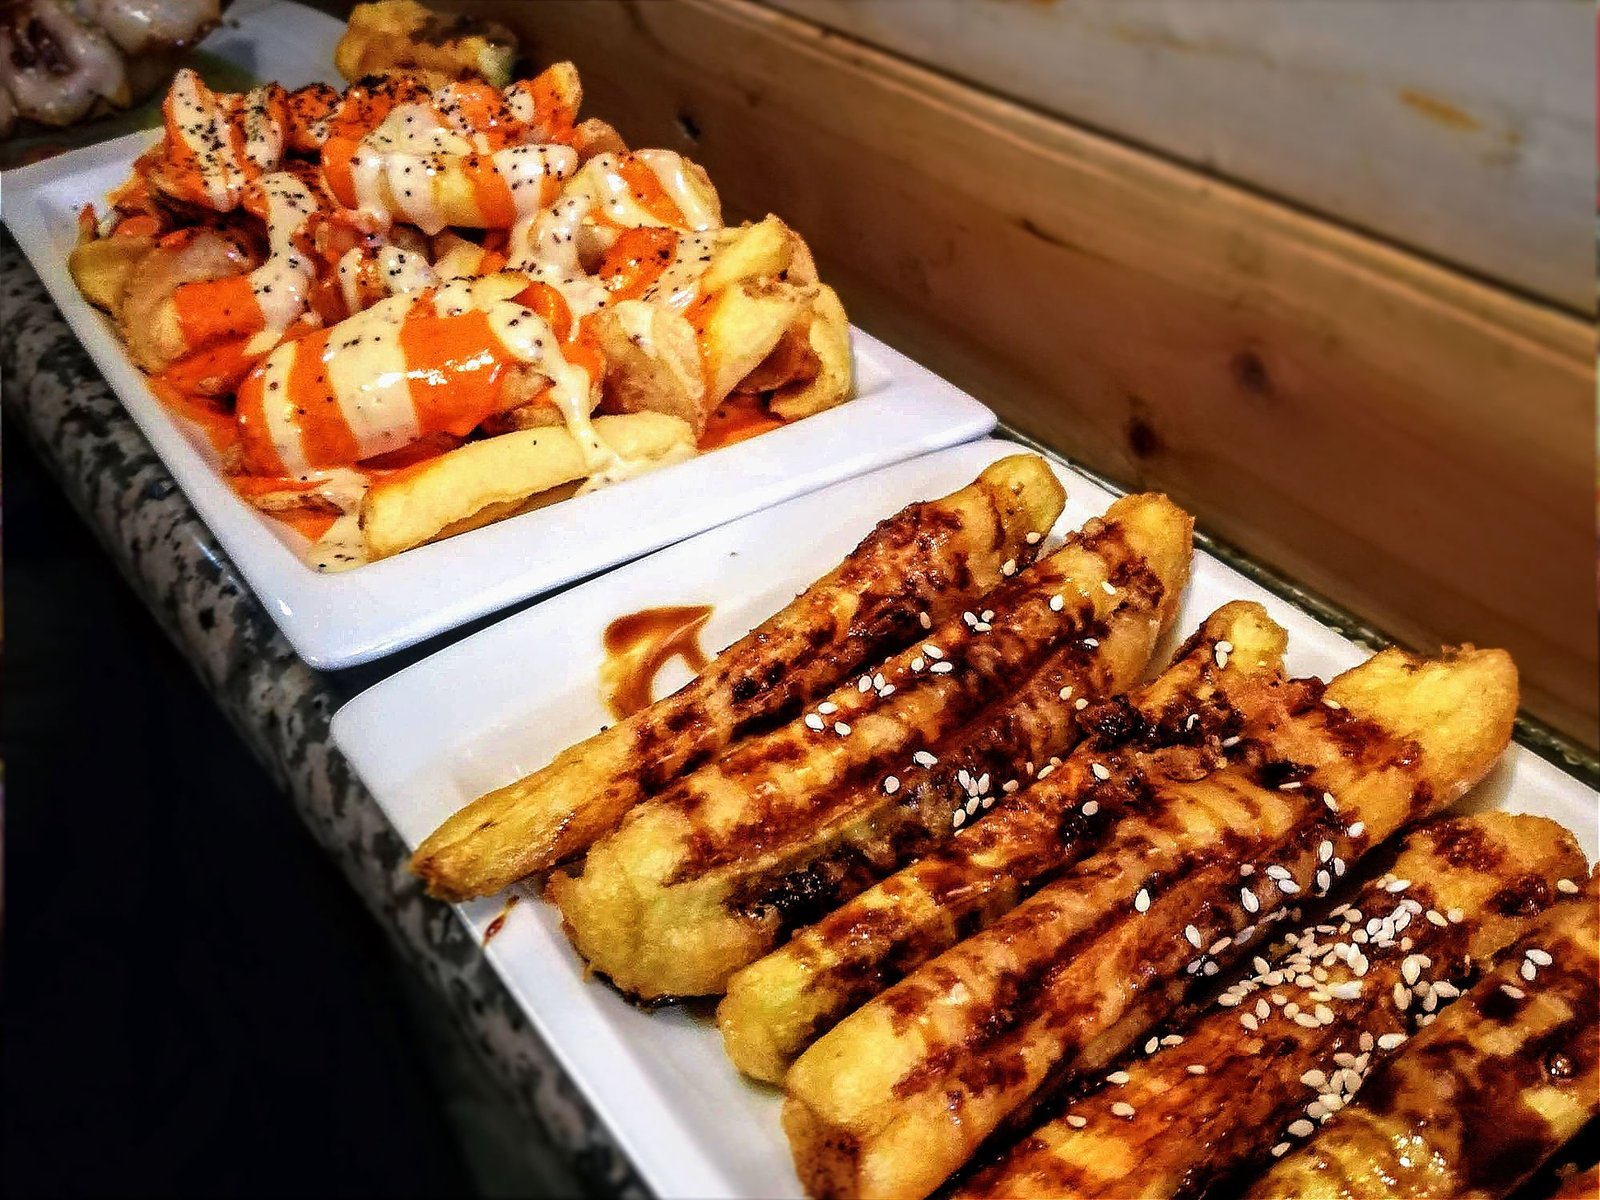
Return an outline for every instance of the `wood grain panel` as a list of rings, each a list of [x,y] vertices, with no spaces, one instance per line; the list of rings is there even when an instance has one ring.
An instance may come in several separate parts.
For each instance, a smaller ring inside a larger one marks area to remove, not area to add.
[[[1324,222],[742,0],[684,0],[676,3],[548,2],[478,5],[521,27],[536,58],[572,57],[584,73],[590,113],[605,115],[636,143],[678,147],[706,164],[732,211],[776,211],[807,234],[861,323],[976,393],[1018,427],[1127,485],[1166,489],[1216,534],[1418,647],[1468,640],[1511,648],[1523,669],[1527,708],[1593,747],[1596,743],[1594,339],[1589,325]]]

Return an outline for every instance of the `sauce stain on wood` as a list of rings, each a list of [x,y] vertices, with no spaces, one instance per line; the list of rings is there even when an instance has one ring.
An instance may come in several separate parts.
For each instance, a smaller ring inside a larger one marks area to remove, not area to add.
[[[654,702],[654,680],[662,668],[674,658],[680,658],[696,674],[711,661],[700,643],[700,635],[713,610],[711,605],[653,607],[617,618],[606,629],[602,638],[607,657],[601,672],[602,693],[609,710],[620,721]]]
[[[1446,127],[1466,131],[1475,131],[1482,127],[1481,122],[1469,113],[1441,98],[1416,90],[1407,88],[1398,92],[1401,102],[1430,120]]]

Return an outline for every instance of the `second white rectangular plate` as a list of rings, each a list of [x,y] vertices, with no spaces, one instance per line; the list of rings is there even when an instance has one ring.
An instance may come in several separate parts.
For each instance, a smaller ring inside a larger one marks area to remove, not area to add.
[[[205,436],[159,401],[128,357],[109,321],[80,297],[66,266],[77,235],[77,213],[127,178],[133,160],[153,138],[136,133],[4,174],[4,218],[78,337],[179,485],[301,657],[317,668],[355,666],[746,514],[883,465],[981,437],[994,429],[995,417],[985,406],[864,332],[854,330],[857,397],[824,413],[643,476],[340,574],[318,574],[300,559],[305,540],[242,501],[225,480]]]
[[[617,616],[656,605],[711,604],[716,609],[704,633],[707,650],[723,648],[765,619],[839,561],[876,523],[912,500],[941,496],[969,482],[991,461],[1024,448],[986,439],[905,462],[749,516],[641,560],[505,620],[392,676],[349,703],[334,717],[333,738],[412,848],[449,814],[481,793],[547,764],[561,750],[609,722],[599,689],[603,630]],[[532,900],[516,906],[486,949],[489,959],[649,1185],[662,1197],[786,1196],[800,1194],[778,1118],[778,1093],[743,1080],[725,1058],[714,1025],[682,1008],[641,1012],[600,982],[587,980],[551,906]],[[1185,637],[1213,610],[1231,599],[1258,599],[1290,633],[1288,661],[1293,674],[1330,676],[1363,660],[1366,652],[1206,554],[1198,554],[1176,632]],[[1532,753],[1514,745],[1493,774],[1463,804],[1545,814],[1572,828],[1591,861],[1596,854],[1595,793]],[[1082,476],[1058,466],[1069,500],[1055,532],[1063,534],[1104,511],[1114,496]],[[495,899],[456,906],[467,926],[481,939],[504,905]],[[688,678],[680,666],[659,681],[660,695]]]

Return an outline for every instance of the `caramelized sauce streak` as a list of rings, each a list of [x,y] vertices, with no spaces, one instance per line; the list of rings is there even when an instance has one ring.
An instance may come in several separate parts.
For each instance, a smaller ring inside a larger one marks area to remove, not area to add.
[[[606,628],[602,641],[608,657],[602,671],[602,688],[607,707],[619,721],[653,704],[655,677],[672,658],[681,658],[695,674],[706,668],[710,660],[700,644],[700,634],[713,609],[708,605],[654,607],[617,618]]]
[[[511,894],[506,900],[501,910],[486,928],[483,938],[482,944],[486,946],[501,930],[511,910],[517,903],[520,897],[516,894]]]

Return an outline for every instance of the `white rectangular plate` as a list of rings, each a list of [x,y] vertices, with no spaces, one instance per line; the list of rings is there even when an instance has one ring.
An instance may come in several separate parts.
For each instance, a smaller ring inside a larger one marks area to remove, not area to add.
[[[992,430],[996,419],[985,406],[865,333],[854,330],[857,397],[841,406],[757,437],[589,494],[339,574],[318,574],[300,559],[305,540],[241,500],[220,473],[206,437],[157,399],[125,352],[109,321],[80,298],[66,267],[76,236],[76,212],[127,178],[132,161],[157,135],[134,134],[4,174],[4,218],[78,337],[184,492],[301,657],[315,667],[331,669],[357,665],[746,514],[890,463],[981,437]]]
[[[333,720],[334,739],[412,848],[444,818],[474,797],[545,764],[560,750],[610,721],[599,692],[602,630],[617,616],[653,605],[714,604],[704,637],[708,649],[728,646],[838,562],[875,523],[914,499],[937,497],[968,483],[990,462],[1022,447],[986,439],[907,461],[724,525],[517,614],[392,676],[347,704]],[[598,981],[587,981],[550,905],[535,901],[517,904],[485,953],[656,1194],[666,1197],[780,1196],[800,1194],[779,1124],[777,1092],[745,1082],[729,1064],[711,1022],[682,1009],[641,1012]],[[1365,659],[1364,651],[1208,555],[1199,554],[1177,627],[1180,638],[1226,600],[1258,599],[1290,633],[1289,666],[1294,674],[1330,676]],[[1596,855],[1595,793],[1532,753],[1515,746],[1464,805],[1543,813],[1572,828],[1590,859]],[[1069,499],[1056,533],[1073,530],[1110,505],[1112,494],[1059,465]],[[479,939],[504,905],[495,898],[457,906],[460,916]],[[688,678],[681,668],[659,686],[674,689]]]

